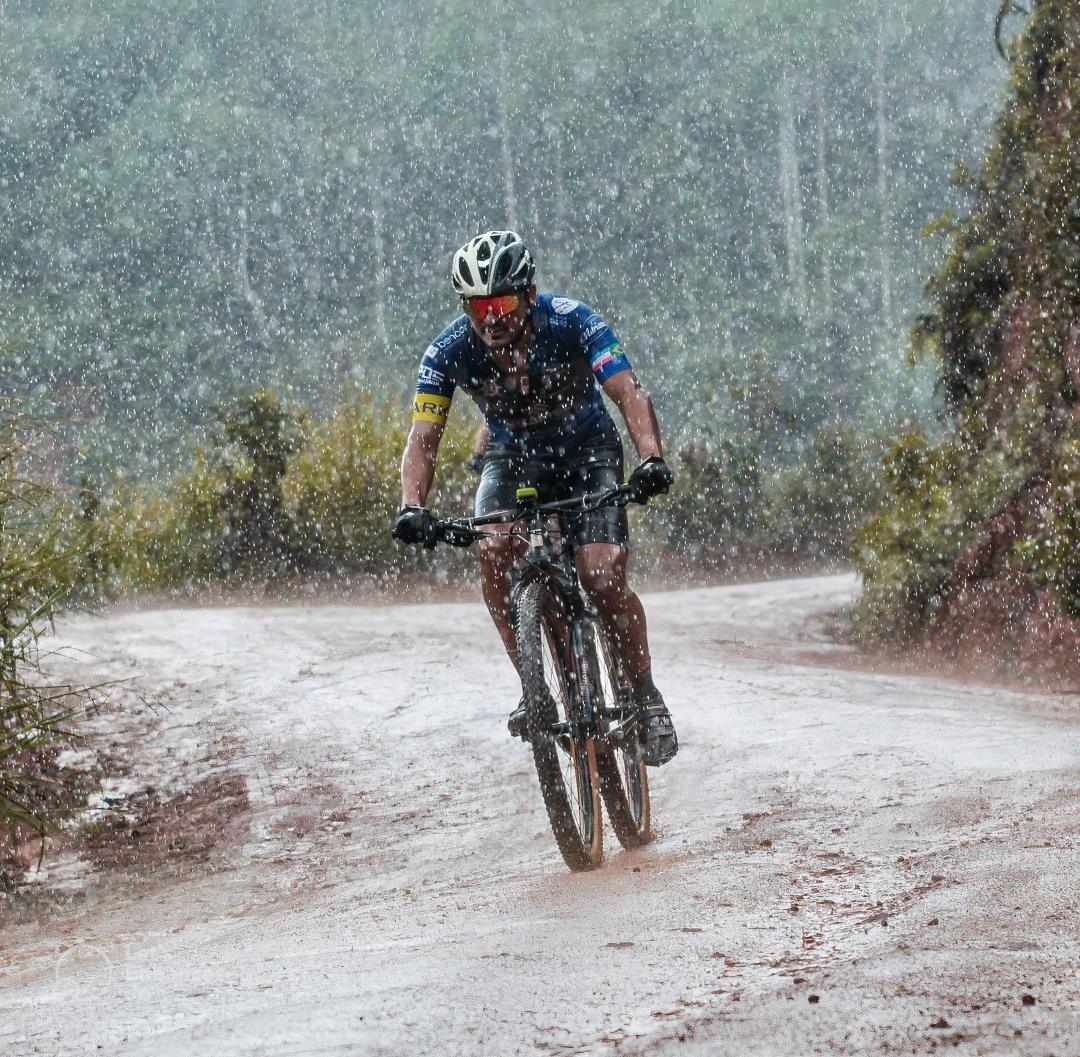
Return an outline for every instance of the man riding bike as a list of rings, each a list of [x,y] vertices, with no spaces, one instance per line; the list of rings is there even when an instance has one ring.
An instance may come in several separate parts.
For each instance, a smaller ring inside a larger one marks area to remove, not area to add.
[[[435,517],[424,506],[433,481],[437,454],[455,388],[462,388],[480,408],[490,433],[475,503],[476,516],[515,507],[518,487],[536,486],[542,501],[565,499],[618,486],[623,478],[623,453],[619,434],[605,406],[601,389],[618,408],[641,461],[627,482],[642,502],[669,489],[673,477],[663,458],[659,428],[652,401],[637,379],[614,333],[591,307],[567,297],[536,293],[533,256],[515,231],[491,231],[475,237],[453,255],[451,279],[465,311],[428,346],[420,363],[412,423],[401,464],[402,506],[391,532],[400,542],[435,545]],[[576,531],[578,573],[619,653],[634,689],[644,763],[656,766],[673,758],[678,744],[671,716],[652,678],[644,610],[627,582],[628,530],[625,509],[606,507],[581,517]],[[478,545],[483,596],[512,663],[520,673],[507,574],[514,558],[508,525],[499,525]],[[527,737],[524,703],[508,718],[511,735]]]

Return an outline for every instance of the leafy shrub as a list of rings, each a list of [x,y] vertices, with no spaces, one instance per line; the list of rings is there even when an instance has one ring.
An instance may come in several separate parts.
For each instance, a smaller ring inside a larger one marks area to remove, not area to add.
[[[874,461],[883,444],[874,438],[861,438],[849,430],[824,429],[802,454],[764,457],[759,447],[746,439],[723,441],[713,447],[701,441],[675,454],[676,487],[661,516],[667,547],[694,560],[704,571],[796,561],[835,561],[849,558],[856,531],[877,500],[879,491],[874,479]]]
[[[117,485],[101,513],[88,527],[102,571],[99,587],[103,594],[114,596],[134,588],[162,589],[203,584],[219,579],[228,571],[229,475],[211,451],[197,451],[190,470],[173,480],[167,493],[142,491],[123,483]]]
[[[822,430],[797,465],[780,470],[770,496],[768,519],[771,551],[805,558],[833,561],[850,557],[855,536],[862,523],[878,503],[880,489],[875,474],[885,443],[873,437],[860,438],[849,428]]]
[[[71,509],[56,491],[29,478],[26,471],[34,427],[9,410],[0,411],[0,818],[15,840],[23,827],[44,836],[56,808],[55,791],[42,772],[46,755],[58,740],[68,735],[67,724],[87,709],[89,692],[47,685],[38,667],[37,641],[78,578],[80,552]]]
[[[360,396],[340,406],[328,420],[310,424],[300,448],[290,464],[283,482],[285,505],[293,527],[293,543],[300,568],[384,572],[426,560],[414,552],[404,552],[390,541],[389,528],[397,511],[400,496],[399,467],[409,425],[403,413],[377,404],[368,397]],[[473,482],[464,467],[470,451],[470,438],[464,427],[447,429],[440,447],[435,486],[428,505],[442,513],[466,513],[471,507]],[[440,565],[450,559],[440,556]]]
[[[930,624],[961,549],[974,530],[996,511],[1026,477],[1025,465],[1000,446],[979,452],[965,445],[960,437],[932,446],[920,431],[905,436],[894,445],[883,461],[884,485],[878,512],[869,518],[858,533],[853,559],[863,578],[863,592],[856,610],[856,629],[864,641],[902,643],[914,638]]]
[[[83,532],[93,554],[97,593],[112,597],[130,590],[168,590],[236,580],[269,581],[308,571],[386,573],[409,569],[459,569],[463,559],[441,552],[438,559],[393,545],[388,533],[399,499],[399,465],[408,425],[404,414],[361,396],[342,404],[325,422],[282,407],[271,392],[258,392],[221,411],[221,427],[208,445],[196,451],[191,468],[161,489],[138,488],[120,481],[107,501],[89,511]],[[450,514],[469,512],[475,482],[464,467],[471,448],[467,424],[445,433],[431,505]]]

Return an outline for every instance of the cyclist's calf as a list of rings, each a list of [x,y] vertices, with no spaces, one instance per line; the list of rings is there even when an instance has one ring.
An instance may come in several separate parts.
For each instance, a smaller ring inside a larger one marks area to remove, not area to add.
[[[644,612],[640,600],[627,583],[628,549],[619,545],[595,543],[582,546],[577,553],[578,574],[581,584],[594,600],[600,616],[617,645],[631,673],[646,671],[651,667]]]
[[[594,597],[618,596],[629,590],[626,573],[628,556],[627,548],[615,544],[601,543],[591,543],[581,546],[576,554],[578,574],[582,586]]]
[[[477,552],[481,570],[481,585],[483,597],[509,656],[517,668],[517,648],[512,625],[511,603],[508,574],[514,559],[515,542],[507,535],[508,525],[506,530],[488,532],[477,544]]]

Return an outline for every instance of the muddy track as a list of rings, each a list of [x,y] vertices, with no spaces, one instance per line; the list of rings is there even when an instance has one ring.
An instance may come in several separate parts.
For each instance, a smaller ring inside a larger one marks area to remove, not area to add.
[[[822,641],[815,616],[849,602],[855,581],[836,577],[655,595],[647,600],[658,678],[678,721],[683,750],[653,777],[657,840],[637,853],[621,853],[609,832],[607,865],[588,875],[566,873],[549,832],[527,750],[505,737],[504,718],[517,693],[478,605],[243,608],[130,612],[70,621],[59,629],[70,675],[131,676],[158,708],[140,716],[117,710],[99,721],[151,746],[130,788],[153,787],[164,853],[57,863],[37,886],[45,892],[6,929],[0,964],[0,1053],[45,1055],[588,1054],[848,1054],[925,1053],[1066,1055],[1080,1052],[1080,713],[1074,699],[855,669],[850,652]],[[195,790],[192,814],[165,809]],[[182,817],[198,823],[186,838],[175,831]],[[171,855],[176,839],[199,855]]]

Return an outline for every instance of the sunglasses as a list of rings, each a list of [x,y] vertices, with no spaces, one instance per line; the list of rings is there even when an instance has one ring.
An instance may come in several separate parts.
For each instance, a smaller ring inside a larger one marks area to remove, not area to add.
[[[469,316],[479,321],[485,320],[490,314],[494,319],[500,319],[511,314],[520,307],[521,297],[517,294],[511,294],[488,297],[479,297],[463,299],[464,307]]]

